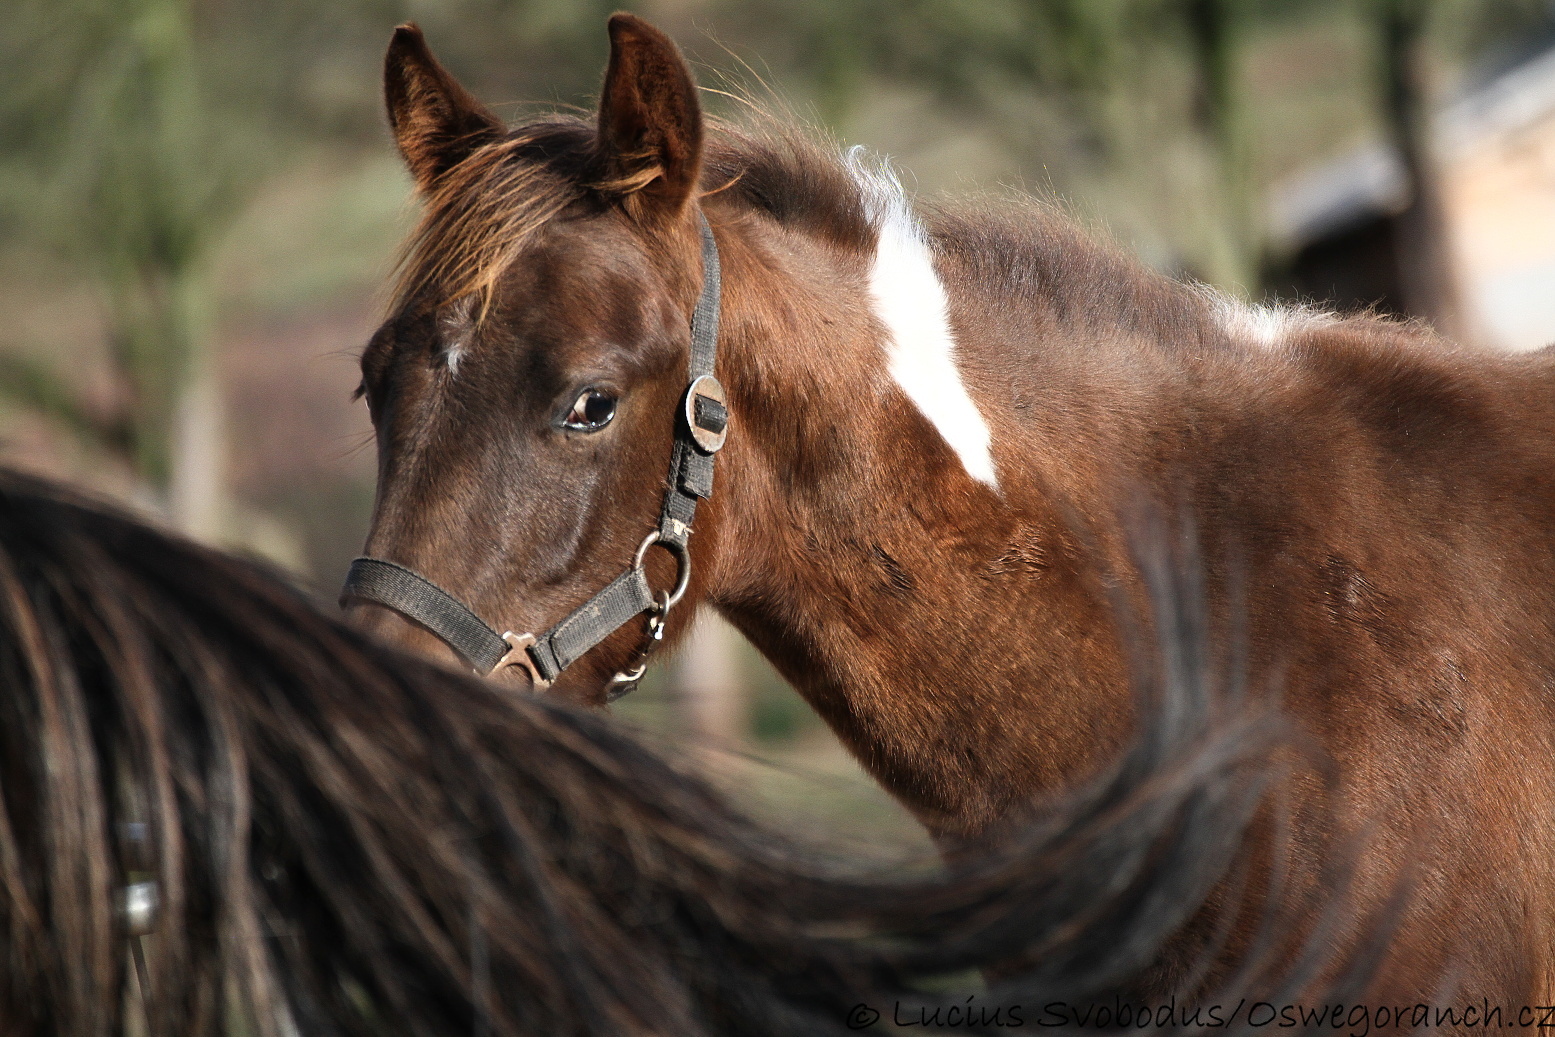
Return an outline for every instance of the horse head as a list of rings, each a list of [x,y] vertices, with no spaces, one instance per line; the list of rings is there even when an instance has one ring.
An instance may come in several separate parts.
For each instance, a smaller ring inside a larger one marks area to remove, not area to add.
[[[704,121],[689,69],[671,41],[638,18],[610,19],[611,54],[596,118],[552,115],[508,129],[438,66],[415,28],[398,30],[386,62],[388,120],[424,203],[385,322],[362,355],[363,383],[379,442],[378,494],[365,557],[353,565],[344,596],[360,625],[402,646],[593,705],[631,687],[650,651],[682,632],[705,601],[733,623],[930,829],[953,838],[987,825],[1028,788],[1086,774],[1121,741],[1129,720],[1126,669],[1116,651],[1110,607],[1054,499],[1094,497],[1099,470],[1069,447],[1112,434],[1078,425],[1094,409],[1069,401],[1061,367],[1077,350],[1051,347],[1085,308],[1026,311],[1031,285],[1066,285],[1073,234],[1039,214],[1039,248],[1021,251],[953,216],[915,207],[890,168],[755,111],[751,125]],[[1108,703],[1081,737],[1053,740],[1081,704]],[[1059,438],[1053,422],[1075,424],[1076,437]],[[1022,273],[1013,290],[996,262]]]
[[[596,121],[552,117],[509,130],[438,64],[415,26],[397,29],[386,58],[385,89],[390,127],[424,204],[424,218],[407,247],[389,315],[363,352],[361,389],[370,409],[378,447],[378,491],[365,555],[415,574],[500,632],[544,632],[622,577],[632,577],[640,612],[613,633],[594,623],[597,645],[559,675],[542,665],[560,693],[581,702],[602,702],[612,682],[621,690],[654,637],[676,636],[692,609],[683,606],[667,618],[669,598],[700,591],[686,548],[690,522],[675,523],[665,499],[678,435],[688,453],[711,458],[688,437],[704,407],[720,408],[721,392],[687,393],[694,311],[716,269],[697,198],[704,126],[690,70],[670,39],[634,16],[610,19],[611,54]],[[479,653],[454,650],[427,615],[359,582],[347,584],[346,604],[358,623],[381,637],[447,660]],[[696,525],[698,545],[716,537],[716,516],[705,508]],[[516,668],[540,679],[525,645],[512,653]],[[603,605],[618,614],[632,593]]]

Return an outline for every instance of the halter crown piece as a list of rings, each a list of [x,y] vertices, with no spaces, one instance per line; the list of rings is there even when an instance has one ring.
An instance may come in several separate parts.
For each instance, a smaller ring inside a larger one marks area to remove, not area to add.
[[[647,656],[662,637],[666,615],[685,593],[692,572],[688,544],[698,500],[711,497],[715,454],[724,445],[730,420],[725,391],[714,375],[720,304],[720,262],[715,239],[705,217],[699,214],[704,282],[691,321],[689,382],[678,407],[668,486],[658,527],[643,538],[629,568],[603,589],[543,634],[506,632],[501,634],[456,598],[411,569],[383,559],[360,557],[352,562],[341,596],[341,604],[355,598],[391,608],[435,633],[472,665],[477,675],[490,676],[509,666],[525,668],[536,690],[544,689],[568,666],[636,616],[649,613],[647,637],[633,665],[612,679],[609,697],[613,699],[633,689],[645,670]],[[654,598],[642,562],[654,543],[674,554],[678,568],[675,588]]]

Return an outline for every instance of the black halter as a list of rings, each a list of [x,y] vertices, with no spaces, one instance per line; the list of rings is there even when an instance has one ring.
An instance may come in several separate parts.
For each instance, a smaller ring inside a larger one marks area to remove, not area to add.
[[[700,218],[704,282],[691,322],[689,381],[678,408],[669,483],[658,527],[640,543],[630,567],[592,598],[543,634],[505,632],[501,635],[464,604],[411,569],[386,560],[363,557],[352,562],[340,600],[359,599],[392,608],[437,634],[473,666],[478,675],[489,675],[514,664],[527,670],[536,689],[545,688],[568,666],[639,614],[650,613],[648,636],[633,666],[612,678],[612,698],[631,690],[644,671],[647,655],[662,636],[666,615],[684,594],[690,579],[691,561],[687,546],[698,501],[711,495],[714,455],[724,445],[729,421],[726,394],[714,374],[720,300],[720,266],[716,242],[704,216]],[[675,588],[654,598],[642,562],[653,544],[661,545],[677,557],[678,572]]]

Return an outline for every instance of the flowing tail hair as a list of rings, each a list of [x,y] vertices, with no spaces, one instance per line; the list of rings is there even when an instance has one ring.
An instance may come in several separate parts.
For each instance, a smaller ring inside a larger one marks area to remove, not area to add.
[[[352,631],[265,567],[193,545],[55,486],[0,473],[0,1016],[8,1033],[82,1037],[135,1030],[180,1037],[218,1033],[285,1035],[844,1034],[902,1012],[979,1033],[1054,1027],[1040,1006],[1083,1003],[1139,988],[1162,951],[1234,868],[1286,734],[1275,711],[1224,685],[1209,651],[1194,567],[1145,553],[1142,569],[1153,603],[1156,663],[1141,669],[1139,735],[1114,768],[1083,790],[1046,807],[996,848],[933,876],[861,877],[795,848],[742,816],[698,777],[654,754],[608,718],[509,693],[387,649]],[[1250,955],[1237,987],[1279,992],[1309,982],[1325,963]],[[939,995],[945,978],[1017,960],[1023,964],[986,989]]]

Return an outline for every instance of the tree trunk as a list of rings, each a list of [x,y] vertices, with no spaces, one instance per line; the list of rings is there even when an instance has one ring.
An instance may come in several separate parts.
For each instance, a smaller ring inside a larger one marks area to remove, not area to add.
[[[1381,64],[1387,125],[1401,159],[1409,199],[1408,208],[1397,218],[1396,263],[1402,303],[1408,313],[1429,320],[1443,335],[1460,340],[1465,334],[1449,224],[1430,132],[1430,97],[1426,85],[1424,34],[1434,0],[1380,0]]]
[[[1220,231],[1205,271],[1210,280],[1226,288],[1241,286],[1255,291],[1257,275],[1255,259],[1260,245],[1260,232],[1255,210],[1248,141],[1245,134],[1237,83],[1237,45],[1246,15],[1241,0],[1189,0],[1184,11],[1193,50],[1196,76],[1193,118],[1202,136],[1213,152],[1219,182],[1211,188],[1219,192]]]
[[[697,619],[695,626],[676,660],[672,677],[679,705],[690,727],[701,740],[717,746],[735,746],[744,742],[747,724],[744,684],[739,663],[740,634],[710,609],[703,609]]]
[[[189,536],[211,543],[220,542],[226,534],[223,476],[225,469],[224,418],[219,384],[209,357],[199,357],[188,377],[177,400],[173,421],[169,499],[170,516],[176,527]]]

